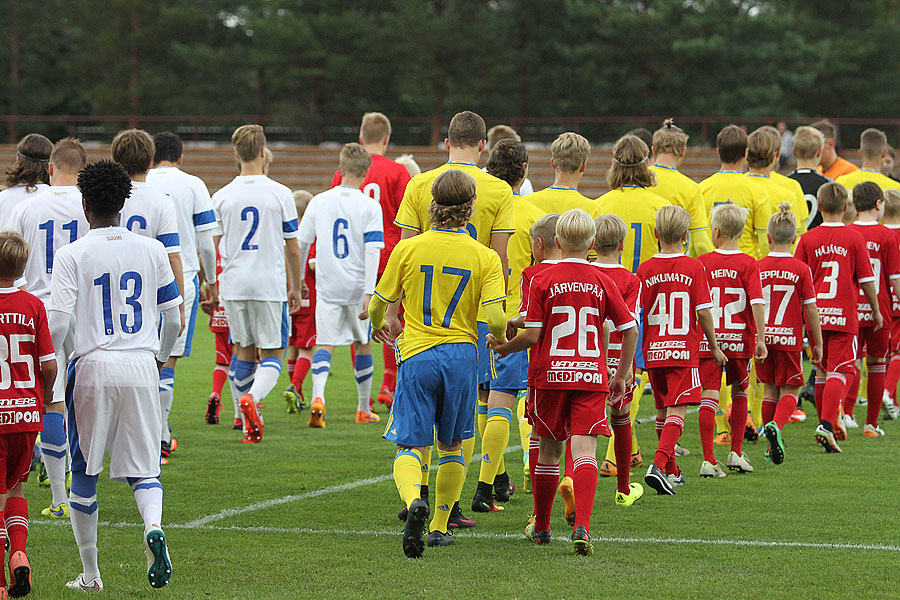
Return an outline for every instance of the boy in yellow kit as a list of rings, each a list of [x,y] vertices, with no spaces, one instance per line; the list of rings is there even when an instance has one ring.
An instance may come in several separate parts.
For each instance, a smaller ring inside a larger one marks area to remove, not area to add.
[[[888,146],[886,136],[882,131],[873,128],[869,128],[862,132],[860,139],[860,145],[859,154],[862,160],[862,167],[850,173],[838,177],[836,181],[845,186],[848,190],[852,190],[856,184],[867,181],[871,181],[879,185],[883,190],[890,189],[900,189],[900,183],[882,174],[880,170],[883,159],[887,154]]]
[[[559,135],[551,145],[551,165],[554,170],[554,183],[549,187],[528,195],[528,200],[546,213],[555,213],[562,214],[568,210],[578,208],[584,210],[594,217],[598,215],[596,203],[583,195],[577,189],[585,173],[586,165],[591,153],[590,142],[578,133],[566,132]]]

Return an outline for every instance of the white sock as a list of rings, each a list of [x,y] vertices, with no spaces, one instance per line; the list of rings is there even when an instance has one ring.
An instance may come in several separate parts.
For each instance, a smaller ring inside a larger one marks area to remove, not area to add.
[[[369,412],[369,402],[372,386],[374,369],[373,358],[371,354],[363,354],[357,353],[355,357],[354,366],[354,375],[357,383],[358,399],[358,406],[357,411]]]
[[[159,527],[161,523],[163,499],[163,490],[158,478],[152,477],[148,478],[129,478],[128,480],[133,490],[135,500],[142,518],[144,522],[145,530],[151,527]]]
[[[74,491],[70,495],[69,501],[70,507],[70,521],[83,565],[84,578],[87,582],[100,577],[97,546],[98,510],[96,503],[96,493],[91,497],[78,496]]]
[[[161,427],[160,431],[161,441],[167,442],[171,442],[171,438],[168,426],[168,420],[174,399],[174,368],[163,366],[160,372],[159,392],[161,412]]]
[[[312,394],[313,398],[320,398],[324,404],[324,394],[326,385],[330,370],[331,354],[325,350],[317,349],[314,354],[311,367],[312,379]]]
[[[282,361],[275,357],[269,357],[261,360],[258,364],[254,377],[253,383],[250,388],[249,392],[257,403],[261,402],[275,386],[280,375],[282,367]]]
[[[52,503],[55,507],[67,502],[65,485],[66,465],[66,457],[68,445],[65,435],[63,414],[54,412],[46,412],[44,418],[44,430],[41,436],[41,449],[42,461],[46,469],[50,483],[52,498]]]

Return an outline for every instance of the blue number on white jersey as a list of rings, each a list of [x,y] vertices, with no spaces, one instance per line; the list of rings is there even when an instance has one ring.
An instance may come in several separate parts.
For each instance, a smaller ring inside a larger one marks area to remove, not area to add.
[[[349,246],[347,237],[341,232],[346,230],[349,226],[347,219],[339,218],[334,222],[333,233],[333,251],[336,258],[343,259],[349,255]]]
[[[45,241],[46,273],[52,273],[54,254],[54,239],[55,221],[51,219],[37,225],[37,227],[45,232]],[[69,244],[77,240],[77,220],[73,220],[61,226],[63,231],[68,231],[70,235]]]
[[[241,220],[244,221],[248,220],[248,214],[251,218],[251,223],[249,231],[244,240],[241,246],[241,250],[258,250],[259,246],[251,241],[257,230],[259,223],[259,210],[254,206],[246,206],[241,212]]]
[[[121,329],[124,333],[133,334],[137,333],[142,328],[142,307],[139,300],[142,292],[142,279],[140,274],[134,271],[129,271],[122,274],[119,284],[120,291],[127,292],[131,286],[131,294],[124,300],[131,309],[131,315],[124,313],[119,315]],[[110,274],[108,272],[94,279],[93,284],[101,288],[104,328],[106,335],[114,335]]]

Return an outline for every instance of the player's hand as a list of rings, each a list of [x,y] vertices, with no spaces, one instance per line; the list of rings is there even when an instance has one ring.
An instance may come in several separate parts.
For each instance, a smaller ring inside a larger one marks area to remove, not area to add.
[[[620,401],[625,394],[626,384],[624,376],[613,376],[609,382],[609,391],[607,399],[607,404],[612,405]]]
[[[213,314],[217,306],[212,304],[208,301],[200,301],[200,307],[202,311],[211,317]]]
[[[883,326],[884,322],[883,321],[883,317],[878,309],[873,314],[874,324],[875,322],[874,331],[880,330]]]
[[[179,306],[180,319],[180,323],[179,338],[184,331],[186,324],[184,306],[184,302]]]
[[[156,361],[158,372],[161,373],[161,370],[165,363],[163,362],[161,362],[157,359]]]
[[[299,292],[295,289],[288,290],[288,311],[291,315],[299,311],[301,307],[301,296]]]
[[[218,290],[215,285],[207,285],[205,293],[205,299],[204,301],[213,306],[213,308],[217,307],[219,303]]]
[[[310,294],[309,286],[307,285],[306,281],[302,281],[301,284],[301,298],[304,299],[308,298]]]
[[[816,365],[820,364],[822,359],[822,346],[813,346],[811,349],[811,362]]]
[[[363,307],[361,311],[358,316],[359,320],[366,320],[369,318],[368,311],[369,305],[373,294],[365,294],[363,300]]]
[[[518,332],[518,328],[515,324],[515,320],[513,318],[507,322],[506,338],[509,340],[515,337]]]
[[[712,349],[713,358],[715,362],[719,366],[723,366],[727,363],[728,359],[717,345]]]
[[[762,340],[758,340],[756,346],[754,357],[759,362],[763,362],[767,358],[768,354],[767,348]]]

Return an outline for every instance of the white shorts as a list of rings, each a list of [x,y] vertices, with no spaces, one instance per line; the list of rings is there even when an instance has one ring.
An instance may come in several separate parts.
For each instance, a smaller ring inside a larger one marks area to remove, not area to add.
[[[290,330],[290,321],[287,311],[287,303],[275,301],[236,300],[230,301],[226,299],[223,303],[227,316],[232,342],[246,347],[253,345],[260,349],[282,349],[287,347]]]
[[[192,339],[194,334],[199,304],[199,278],[195,274],[192,279],[185,279],[185,287],[183,295],[185,312],[185,328],[181,335],[178,337],[170,355],[174,357],[186,357],[190,356],[192,344]]]
[[[368,319],[361,320],[357,317],[363,308],[363,301],[350,305],[340,305],[328,303],[317,297],[315,312],[317,345],[342,346],[348,345],[354,342],[366,343],[370,342],[370,324]]]
[[[160,428],[159,376],[154,355],[145,351],[117,352],[100,350],[75,359],[70,366],[67,389],[69,442],[73,470],[83,469],[88,476],[101,473],[106,452],[110,454],[110,478],[119,480],[131,477],[157,477],[160,473]]]

